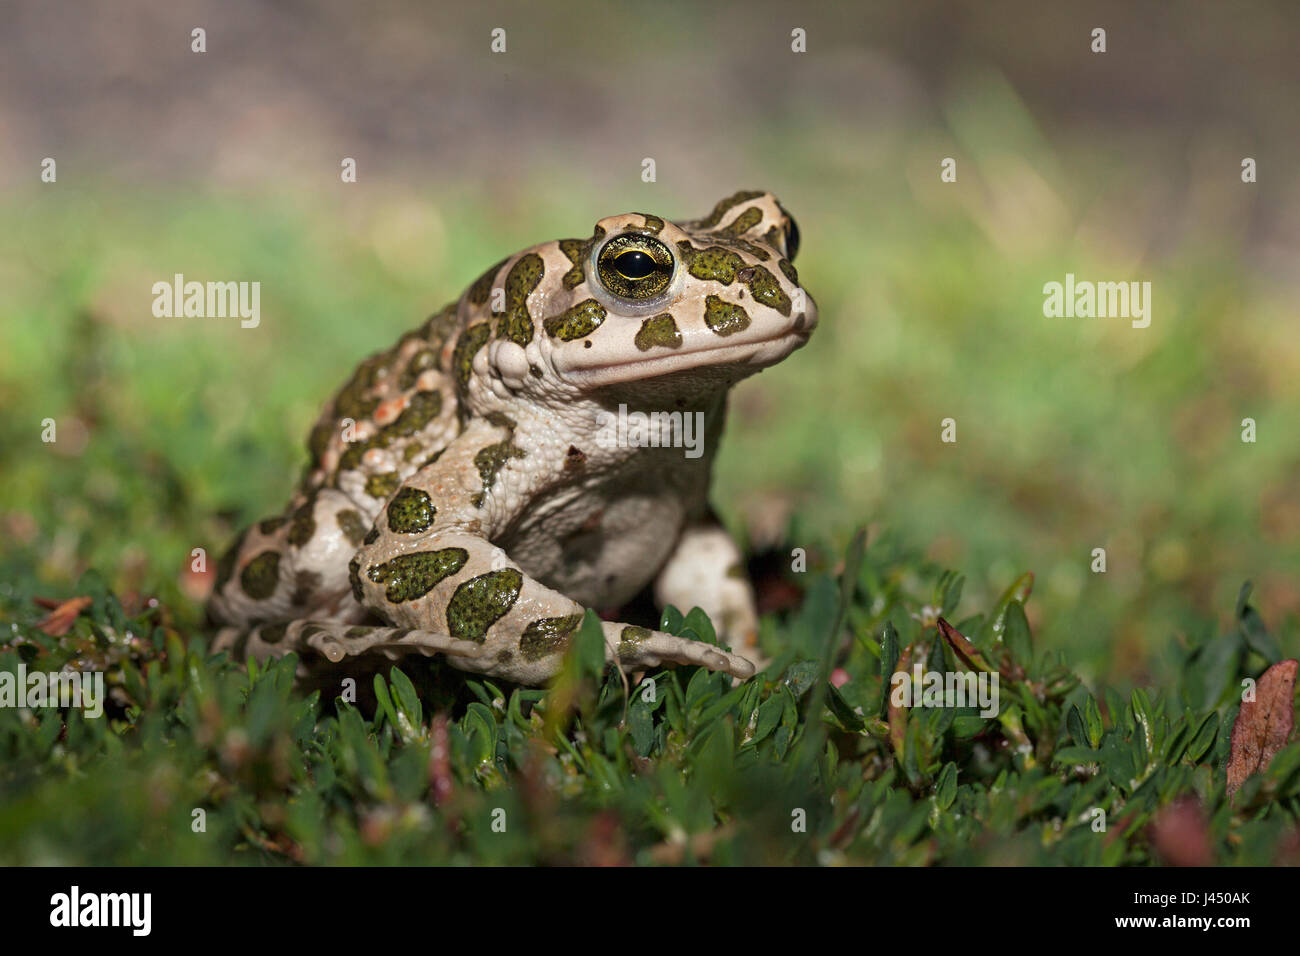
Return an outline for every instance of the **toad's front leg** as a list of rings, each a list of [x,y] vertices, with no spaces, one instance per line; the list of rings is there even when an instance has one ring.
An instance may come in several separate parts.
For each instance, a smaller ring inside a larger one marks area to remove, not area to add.
[[[441,635],[482,648],[478,656],[454,655],[446,659],[457,668],[534,686],[555,677],[585,609],[577,602],[529,577],[499,548],[491,543],[494,527],[512,516],[497,495],[523,477],[509,474],[527,455],[513,444],[513,425],[499,417],[473,422],[437,460],[410,478],[388,503],[349,567],[354,596],[396,628]],[[608,659],[639,670],[667,661],[701,665],[747,679],[755,670],[750,662],[711,645],[613,622],[602,622]]]

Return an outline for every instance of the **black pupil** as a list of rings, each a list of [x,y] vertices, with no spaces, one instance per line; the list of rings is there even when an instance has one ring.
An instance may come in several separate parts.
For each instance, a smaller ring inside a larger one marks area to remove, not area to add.
[[[788,222],[786,239],[787,251],[787,256],[789,260],[793,261],[797,254],[800,243],[800,236],[798,228],[793,218],[789,218]]]
[[[653,258],[644,251],[636,250],[629,250],[618,255],[615,260],[615,264],[619,273],[628,280],[642,280],[650,276],[656,269],[656,264]]]

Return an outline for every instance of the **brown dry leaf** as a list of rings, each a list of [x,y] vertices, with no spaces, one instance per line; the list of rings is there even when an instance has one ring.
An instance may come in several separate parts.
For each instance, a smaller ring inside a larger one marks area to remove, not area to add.
[[[92,604],[92,598],[88,596],[73,597],[56,605],[52,612],[35,625],[49,636],[57,637],[65,635],[71,628],[77,617]],[[51,602],[41,601],[42,606],[47,606]]]
[[[1233,726],[1230,743],[1230,755],[1227,767],[1227,792],[1231,800],[1248,776],[1266,769],[1275,754],[1285,746],[1294,726],[1294,687],[1300,662],[1294,659],[1287,659],[1274,664],[1258,679],[1254,701],[1243,701]]]

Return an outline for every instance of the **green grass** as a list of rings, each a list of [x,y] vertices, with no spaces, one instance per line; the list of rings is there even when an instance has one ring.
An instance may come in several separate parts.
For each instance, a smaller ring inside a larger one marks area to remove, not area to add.
[[[0,655],[0,669],[54,670],[69,662],[107,672],[110,702],[105,719],[85,719],[79,710],[0,708],[0,863],[394,863],[1035,864],[1108,865],[1154,863],[1150,824],[1175,797],[1194,793],[1205,807],[1207,840],[1221,863],[1271,863],[1300,813],[1300,741],[1287,747],[1228,804],[1224,794],[1224,766],[1240,676],[1256,674],[1279,650],[1242,593],[1233,630],[1168,648],[1178,686],[1130,694],[1083,686],[1059,655],[1036,648],[1024,612],[1027,578],[986,611],[957,624],[974,645],[957,652],[916,612],[953,614],[961,600],[962,579],[896,552],[887,543],[850,551],[838,583],[813,559],[802,609],[769,624],[787,649],[767,672],[741,684],[693,666],[652,673],[628,695],[618,673],[603,666],[603,638],[594,616],[581,628],[564,672],[549,690],[496,686],[422,661],[375,676],[369,708],[293,692],[294,657],[243,671],[178,630],[165,606],[125,608],[95,574],[78,583],[94,604],[62,638],[42,634],[24,589],[0,600],[18,640]],[[891,708],[882,678],[910,661],[945,670],[971,667],[1002,672],[1000,712],[985,720],[972,708]],[[707,617],[668,610],[661,625],[672,632],[715,642]],[[838,690],[819,677],[830,664],[844,671]]]

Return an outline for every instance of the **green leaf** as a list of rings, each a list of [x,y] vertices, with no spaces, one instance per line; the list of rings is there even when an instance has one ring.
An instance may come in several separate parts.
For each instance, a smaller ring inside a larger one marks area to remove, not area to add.
[[[698,723],[702,728],[706,728],[723,715],[729,712],[740,703],[742,698],[748,692],[748,686],[743,684],[732,689],[719,700],[708,706],[700,716]]]
[[[1067,713],[1066,723],[1068,732],[1077,746],[1084,747],[1089,745],[1089,740],[1083,719],[1077,707],[1072,705]]]
[[[853,709],[834,685],[828,685],[827,700],[829,709],[836,719],[844,729],[850,732],[859,732],[865,728],[866,724],[864,719]]]
[[[606,649],[603,628],[599,617],[590,609],[586,609],[582,623],[574,639],[574,650],[580,674],[598,680],[604,671],[606,659]]]
[[[1108,777],[1115,786],[1126,793],[1130,791],[1137,776],[1137,769],[1131,746],[1117,734],[1113,733],[1106,736],[1100,752],[1100,762]]]
[[[671,605],[666,605],[661,614],[659,630],[663,631],[670,634],[677,635],[683,626],[685,620],[682,614],[678,609]]]
[[[477,768],[494,761],[497,742],[497,724],[491,711],[482,703],[475,701],[468,705],[462,725],[471,749],[471,756]]]
[[[651,705],[644,701],[639,694],[633,696],[628,712],[628,728],[638,755],[645,757],[649,756],[654,744],[654,728]]]
[[[398,721],[396,728],[405,740],[411,739],[419,734],[423,723],[422,706],[418,693],[409,678],[397,667],[393,667],[390,672],[394,702],[396,708]]]
[[[1130,700],[1136,730],[1141,734],[1144,753],[1149,754],[1154,750],[1153,742],[1154,722],[1150,700],[1143,688],[1134,688]]]
[[[715,646],[719,643],[713,624],[707,614],[698,607],[694,607],[684,618],[683,627],[694,631],[699,640]]]
[[[777,727],[780,722],[784,708],[784,701],[779,693],[774,693],[759,706],[756,727],[751,742],[756,744],[766,738]]]
[[[1252,582],[1246,581],[1239,592],[1236,607],[1236,617],[1238,624],[1238,630],[1247,645],[1271,663],[1275,663],[1281,659],[1281,652],[1276,643],[1270,636],[1262,619],[1256,610],[1247,603],[1252,587]]]
[[[1004,625],[1003,640],[1010,651],[1015,662],[1026,668],[1032,663],[1033,658],[1032,639],[1029,625],[1022,604],[1018,602],[1013,602],[1007,606],[1004,617]]]
[[[937,634],[931,642],[926,662],[926,669],[932,673],[945,674],[950,670],[945,653],[946,642]]]
[[[956,763],[949,761],[943,767],[938,778],[935,789],[935,800],[937,807],[941,810],[946,810],[951,806],[955,799],[957,791],[957,783],[958,773]]]
[[[397,725],[396,712],[389,694],[387,684],[381,673],[375,673],[373,684],[377,702],[377,717],[382,716],[396,731]]]
[[[1164,745],[1163,760],[1165,764],[1176,764],[1184,754],[1191,739],[1192,730],[1188,716],[1184,716],[1176,724]]]
[[[950,617],[959,604],[964,585],[965,577],[958,574],[951,577],[948,581],[943,591],[941,607],[941,615],[946,618]]]
[[[1107,710],[1113,728],[1117,731],[1128,731],[1133,729],[1127,713],[1127,709],[1120,695],[1113,688],[1107,687],[1104,692]]]
[[[1103,733],[1103,723],[1099,707],[1095,698],[1090,694],[1085,698],[1084,707],[1084,720],[1087,733],[1087,741],[1091,747],[1095,749],[1100,746]]]
[[[1005,634],[1007,612],[1012,603],[1024,604],[1032,591],[1035,576],[1030,572],[1026,572],[1014,581],[1000,597],[988,619],[984,622],[975,643],[985,651],[993,644],[1002,642]]]
[[[1052,757],[1052,763],[1076,765],[1098,764],[1102,762],[1102,753],[1096,749],[1080,746],[1074,747],[1062,747],[1055,752]]]
[[[801,699],[817,680],[820,668],[818,662],[809,660],[795,661],[787,668],[782,682],[789,688],[796,699]]]
[[[1219,716],[1217,712],[1211,712],[1200,723],[1187,748],[1185,759],[1191,763],[1198,763],[1214,744],[1219,728]]]
[[[960,739],[967,739],[977,736],[985,731],[989,724],[989,720],[976,716],[955,716],[952,725],[953,735]]]
[[[877,713],[882,719],[887,716],[890,688],[890,681],[896,669],[900,654],[899,635],[891,620],[886,622],[882,631],[880,671],[882,681],[881,698]]]

